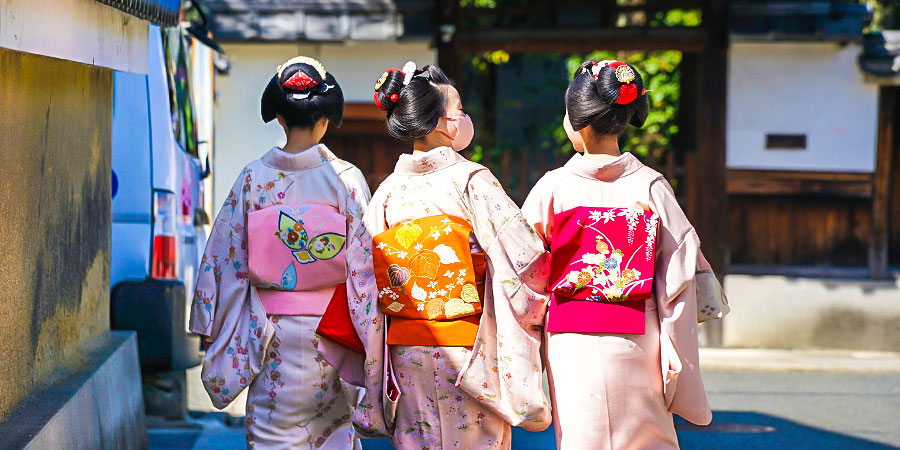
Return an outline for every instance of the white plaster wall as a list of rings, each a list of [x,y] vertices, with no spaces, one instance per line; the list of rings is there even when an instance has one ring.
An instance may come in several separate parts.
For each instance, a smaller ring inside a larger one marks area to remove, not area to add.
[[[236,178],[244,166],[273,147],[284,144],[284,134],[277,122],[263,123],[260,114],[260,96],[279,64],[297,55],[304,55],[316,58],[334,75],[342,87],[346,102],[372,103],[373,86],[378,77],[389,67],[401,67],[409,59],[420,65],[437,62],[436,51],[426,42],[411,42],[357,42],[330,44],[291,44],[251,43],[229,44],[223,46],[231,63],[230,74],[216,77],[217,94],[215,134],[216,152],[213,170],[216,214],[226,198]]]
[[[738,169],[765,169],[858,172],[874,172],[877,128],[878,87],[866,83],[856,61],[862,49],[858,46],[824,42],[796,43],[757,42],[736,42],[731,44],[729,55],[727,128],[727,167]],[[765,150],[766,133],[807,134],[807,150]]]
[[[722,320],[724,347],[811,348],[835,348],[892,351],[900,351],[900,272],[891,280],[852,280],[803,278],[779,276],[757,276],[730,274],[725,277],[724,286],[732,312]]]
[[[92,0],[2,0],[0,4],[0,47],[105,67],[126,72],[147,73],[148,22]]]

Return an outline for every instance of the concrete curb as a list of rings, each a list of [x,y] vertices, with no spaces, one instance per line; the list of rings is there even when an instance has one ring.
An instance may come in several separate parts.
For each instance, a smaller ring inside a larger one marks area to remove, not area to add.
[[[147,448],[147,438],[141,393],[137,341],[133,331],[111,331],[89,340],[78,348],[85,358],[80,366],[50,385],[41,387],[28,397],[0,423],[0,449],[80,449]]]
[[[700,348],[700,364],[702,370],[729,371],[792,371],[862,373],[900,373],[900,353],[863,351],[831,350],[727,348]]]

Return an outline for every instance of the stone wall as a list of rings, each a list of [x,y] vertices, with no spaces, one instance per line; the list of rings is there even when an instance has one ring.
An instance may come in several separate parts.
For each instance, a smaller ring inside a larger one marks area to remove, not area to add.
[[[109,330],[110,148],[113,84],[112,70],[105,68],[0,48],[0,219],[0,345],[0,419],[28,394],[52,382],[55,375],[77,369],[83,361],[75,349],[88,339]]]

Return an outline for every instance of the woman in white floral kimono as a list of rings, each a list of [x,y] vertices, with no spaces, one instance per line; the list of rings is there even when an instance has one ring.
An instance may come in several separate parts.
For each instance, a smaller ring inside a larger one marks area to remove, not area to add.
[[[414,153],[401,155],[394,172],[378,187],[360,228],[353,234],[347,257],[351,275],[348,281],[349,314],[366,354],[357,354],[324,337],[318,344],[324,358],[336,366],[344,379],[367,389],[355,412],[354,423],[366,435],[389,435],[397,449],[467,449],[510,448],[510,424],[538,431],[550,424],[549,405],[542,391],[540,349],[542,324],[546,303],[544,271],[546,256],[541,240],[525,222],[519,210],[489,171],[457,154],[472,138],[472,122],[462,110],[458,93],[436,65],[417,70],[412,62],[401,70],[389,69],[376,84],[375,104],[386,112],[388,130],[396,137],[412,143]]]
[[[370,194],[361,171],[351,164],[337,158],[320,141],[330,123],[339,127],[343,117],[344,99],[339,85],[317,60],[299,56],[279,66],[262,97],[262,115],[265,122],[277,119],[288,137],[284,148],[275,148],[243,168],[213,226],[203,258],[193,303],[191,330],[205,337],[207,347],[201,378],[215,407],[224,408],[248,385],[246,431],[248,448],[269,449],[315,448],[340,449],[360,448],[351,423],[352,406],[356,399],[339,380],[335,370],[318,356],[315,346],[318,339],[314,332],[324,311],[335,292],[343,294],[347,271],[344,248],[349,230],[358,228]]]
[[[567,91],[565,127],[578,152],[564,167],[548,172],[530,192],[522,212],[551,249],[550,285],[552,296],[547,319],[546,354],[558,448],[565,449],[615,449],[678,448],[672,417],[673,412],[696,424],[706,425],[712,418],[699,370],[698,357],[696,296],[693,280],[700,252],[698,236],[680,208],[668,183],[659,173],[641,164],[633,155],[619,152],[617,138],[629,124],[643,126],[649,107],[641,77],[631,65],[616,61],[588,61],[581,65]]]

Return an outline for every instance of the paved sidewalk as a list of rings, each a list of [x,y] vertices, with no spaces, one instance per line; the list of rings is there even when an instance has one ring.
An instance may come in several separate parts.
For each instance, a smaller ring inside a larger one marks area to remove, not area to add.
[[[900,354],[892,353],[820,350],[701,349],[701,366],[715,420],[709,427],[698,427],[676,418],[676,427],[682,449],[761,449],[784,448],[795,450],[834,448],[883,450],[900,448]],[[220,412],[193,411],[191,420],[184,424],[158,424],[149,430],[150,448],[154,450],[187,449],[244,449],[243,419]],[[555,436],[552,428],[540,433],[530,433],[515,427],[512,448],[516,450],[555,449]],[[391,449],[388,440],[363,440],[365,450]],[[195,401],[204,395],[198,379],[196,383],[189,382],[189,390],[200,388],[200,392],[188,392],[195,399],[193,409],[203,402]],[[241,410],[235,407],[230,413],[238,416]]]
[[[701,370],[714,371],[726,370],[828,372],[857,373],[900,373],[900,353],[843,350],[761,349],[701,348],[700,353]]]

